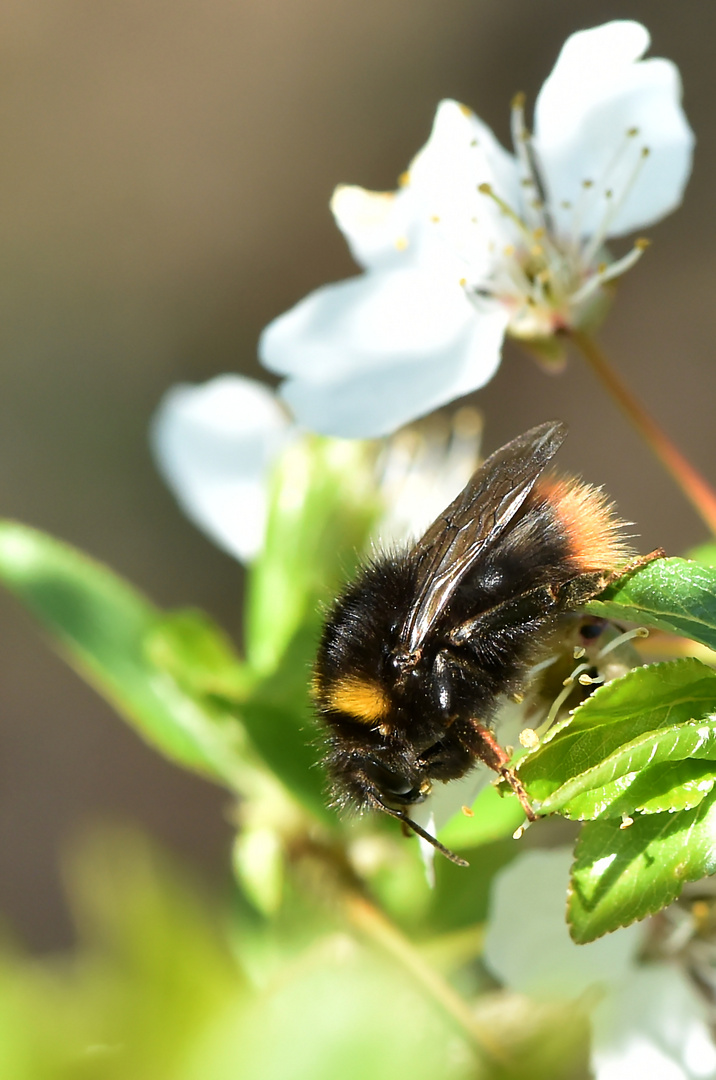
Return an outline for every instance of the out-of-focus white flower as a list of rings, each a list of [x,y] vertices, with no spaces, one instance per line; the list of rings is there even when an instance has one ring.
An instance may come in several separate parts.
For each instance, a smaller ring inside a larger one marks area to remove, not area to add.
[[[375,530],[377,543],[383,549],[417,540],[465,486],[480,463],[482,417],[476,409],[466,407],[458,410],[453,418],[435,417],[403,429],[384,441],[378,453],[376,474],[384,508]]]
[[[171,389],[163,399],[152,422],[151,442],[159,470],[189,518],[219,546],[242,562],[251,562],[261,549],[268,510],[268,488],[271,469],[279,455],[301,433],[281,401],[269,387],[245,377],[226,375],[197,386],[182,384]],[[463,488],[479,463],[481,420],[474,409],[461,409],[452,422],[433,420],[400,432],[376,447],[375,484],[385,509],[376,524],[374,540],[382,548],[415,540]]]
[[[653,962],[640,964],[637,958],[647,936],[648,923],[634,924],[587,945],[575,945],[570,938],[564,917],[565,898],[571,855],[563,850],[531,851],[519,857],[498,875],[493,890],[484,952],[486,964],[507,988],[537,997],[567,1000],[593,990],[596,1003],[591,1011],[592,1033],[591,1059],[595,1080],[712,1080],[716,1075],[716,1047],[709,1031],[707,1007],[680,969],[674,963]]]
[[[641,59],[649,44],[648,31],[635,21],[617,21],[570,36],[536,101],[533,136],[527,131],[522,95],[514,99],[512,113],[513,155],[504,150],[489,129],[466,107],[447,100],[439,106],[431,136],[394,193],[374,193],[355,187],[338,187],[331,206],[363,275],[321,288],[269,325],[261,338],[260,353],[265,367],[287,377],[281,392],[301,423],[310,429],[354,438],[381,435],[487,383],[497,369],[505,331],[544,350],[558,330],[591,324],[606,301],[604,286],[634,264],[644,247],[641,241],[615,262],[605,248],[605,240],[635,231],[658,220],[678,206],[691,169],[693,136],[680,105],[681,90],[678,69],[666,59]]]
[[[264,535],[268,505],[268,481],[271,464],[296,434],[296,429],[287,412],[271,389],[257,381],[236,375],[223,375],[199,386],[177,385],[169,390],[160,404],[151,426],[151,443],[159,470],[188,517],[220,547],[244,563],[251,561],[260,550]]]

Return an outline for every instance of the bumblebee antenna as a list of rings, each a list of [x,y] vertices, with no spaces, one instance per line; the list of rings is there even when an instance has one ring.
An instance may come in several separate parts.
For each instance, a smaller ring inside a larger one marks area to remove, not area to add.
[[[389,807],[375,794],[371,792],[371,797],[377,808],[396,818],[405,824],[416,834],[431,845],[448,859],[456,865],[463,867],[468,867],[469,863],[454,853],[410,818],[402,811]]]

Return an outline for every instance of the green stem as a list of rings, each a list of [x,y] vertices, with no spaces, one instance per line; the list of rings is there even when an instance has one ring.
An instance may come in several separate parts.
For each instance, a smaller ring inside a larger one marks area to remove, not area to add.
[[[665,434],[611,365],[599,345],[588,335],[576,330],[570,330],[569,336],[617,404],[680,488],[712,533],[716,535],[716,492]]]
[[[424,960],[411,943],[389,919],[368,898],[356,893],[343,896],[344,911],[352,925],[398,962],[453,1021],[469,1041],[482,1060],[491,1070],[490,1075],[495,1075],[495,1068],[504,1069],[508,1063],[506,1054],[489,1032],[477,1023],[468,1004],[434,968]]]
[[[466,1037],[486,1075],[494,1079],[509,1073],[510,1058],[507,1051],[484,1025],[478,1023],[469,1005],[431,964],[427,962],[404,934],[372,900],[340,849],[326,846],[304,837],[294,840],[291,853],[294,863],[309,861],[319,866],[322,872],[314,882],[314,887],[319,883],[318,893],[324,901],[330,896],[351,927],[401,966],[443,1012],[462,1036]]]

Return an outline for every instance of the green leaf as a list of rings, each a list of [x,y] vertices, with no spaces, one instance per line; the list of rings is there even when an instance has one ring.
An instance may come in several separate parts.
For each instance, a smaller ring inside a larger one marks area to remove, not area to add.
[[[281,658],[279,669],[262,680],[240,663],[229,640],[209,617],[200,612],[182,611],[159,619],[149,639],[149,655],[216,719],[233,717],[249,737],[253,747],[290,792],[314,815],[335,823],[335,816],[326,806],[325,779],[320,769],[315,722],[308,691],[308,675],[316,646],[316,634],[303,628],[296,634]]]
[[[553,730],[535,752],[524,757],[518,766],[519,775],[530,796],[540,803],[540,813],[560,811],[567,816],[592,816],[609,812],[610,799],[618,799],[619,813],[629,813],[638,806],[630,804],[627,793],[635,774],[650,765],[692,757],[716,758],[716,720],[711,718],[716,711],[716,673],[694,658],[641,667],[600,688]],[[596,792],[585,801],[584,792]]]
[[[258,697],[248,701],[241,712],[253,743],[264,760],[293,795],[314,815],[335,824],[335,815],[327,806],[326,784],[323,772],[318,766],[319,756],[314,745],[315,733],[312,729],[313,720],[308,710],[288,709],[285,705],[272,703],[269,699]]]
[[[207,707],[178,683],[170,672],[157,664],[145,646],[160,629],[163,621],[157,609],[142,595],[108,569],[65,544],[29,527],[8,521],[0,522],[0,579],[51,634],[66,660],[131,723],[143,738],[173,762],[234,787],[242,768],[240,727],[228,714]]]
[[[604,816],[613,816],[616,812],[610,801],[616,796],[620,806],[619,813],[627,813],[643,808],[642,798],[652,798],[646,779],[655,777],[649,770],[655,766],[694,757],[716,761],[716,719],[706,719],[697,721],[693,718],[677,725],[649,732],[625,744],[598,764],[568,781],[541,804],[540,812],[546,814],[558,811],[573,818]],[[641,782],[637,786],[639,794],[634,793],[633,783],[638,777]]]
[[[322,611],[355,569],[378,511],[372,460],[366,443],[308,437],[290,447],[280,460],[273,478],[268,524],[264,547],[249,573],[246,615],[246,643],[248,664],[261,675],[275,670],[282,654],[303,624],[319,628]]]
[[[326,778],[321,765],[322,743],[309,693],[310,669],[315,655],[317,631],[305,626],[293,638],[283,655],[278,670],[261,681],[241,707],[243,720],[252,742],[264,760],[292,793],[315,815],[334,824],[336,820],[334,812],[327,807]]]
[[[598,599],[589,602],[585,609],[588,613],[614,620],[639,623],[698,641],[712,649],[716,649],[716,569],[678,558],[655,560],[607,588]]]
[[[445,859],[436,857],[435,866],[436,885],[433,891],[430,912],[430,926],[435,930],[443,932],[477,924],[488,918],[491,887],[498,872],[520,853],[520,846],[510,839],[502,839],[491,843],[485,843],[470,861],[469,867],[459,867]]]
[[[145,645],[149,658],[159,667],[170,673],[173,678],[192,695],[223,698],[240,701],[250,692],[254,679],[236,654],[233,644],[221,628],[205,612],[188,609],[161,615],[156,619]]]
[[[570,799],[564,816],[579,820],[628,816],[634,813],[655,813],[693,808],[710,792],[716,781],[716,769],[712,761],[687,760],[665,761],[647,767],[638,772],[629,772],[598,788],[586,790]]]
[[[716,847],[713,840],[716,827],[716,792],[712,791],[697,807],[688,810],[637,816],[628,828],[620,829],[615,820],[595,821],[584,826],[577,843],[568,900],[568,921],[573,939],[578,943],[586,943],[606,933],[659,911],[679,895],[684,884],[716,872]]]

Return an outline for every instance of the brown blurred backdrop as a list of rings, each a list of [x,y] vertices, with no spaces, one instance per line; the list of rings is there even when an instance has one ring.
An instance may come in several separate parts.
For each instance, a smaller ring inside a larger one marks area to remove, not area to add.
[[[682,210],[649,232],[656,244],[626,280],[603,337],[626,376],[692,459],[715,479],[714,441],[716,294],[714,64],[715,7],[700,0],[672,4],[515,0],[200,0],[137,0],[100,4],[87,0],[5,1],[0,8],[0,512],[51,531],[102,558],[165,605],[202,604],[233,631],[239,623],[239,571],[184,520],[153,470],[146,445],[147,422],[163,390],[177,380],[199,381],[230,369],[259,374],[254,346],[263,325],[319,283],[349,275],[354,268],[326,205],[337,181],[388,189],[427,137],[437,100],[450,95],[469,103],[506,140],[509,98],[518,89],[534,97],[569,32],[616,17],[640,18],[652,31],[654,53],[675,59],[684,76],[686,109],[698,138],[695,172]],[[59,883],[58,851],[82,822],[97,816],[136,820],[216,882],[225,881],[230,836],[223,794],[161,762],[50,652],[28,619],[0,593],[0,912],[33,948],[48,949],[71,939]],[[547,378],[517,352],[508,352],[498,377],[477,399],[486,412],[488,449],[538,421],[560,415],[573,427],[562,463],[605,485],[641,533],[645,550],[662,543],[674,554],[703,537],[700,524],[577,360],[563,378]]]

